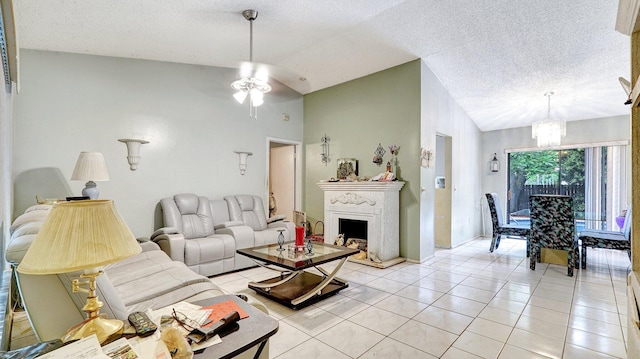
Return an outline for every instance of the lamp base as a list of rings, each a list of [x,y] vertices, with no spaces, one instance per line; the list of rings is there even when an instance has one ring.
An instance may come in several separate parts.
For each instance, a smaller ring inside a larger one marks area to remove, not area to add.
[[[64,343],[87,337],[95,333],[100,344],[104,343],[112,336],[116,334],[122,333],[124,325],[123,321],[115,319],[107,319],[99,317],[95,317],[97,318],[89,319],[75,327],[71,328],[61,339]]]
[[[85,188],[82,191],[82,195],[86,197],[88,197],[93,200],[98,199],[99,195],[99,191],[95,182],[93,181],[89,181],[85,184]]]

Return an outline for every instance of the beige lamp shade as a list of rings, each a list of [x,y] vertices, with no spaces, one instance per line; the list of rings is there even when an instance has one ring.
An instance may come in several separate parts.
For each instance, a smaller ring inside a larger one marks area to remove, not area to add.
[[[109,175],[104,158],[103,154],[98,152],[81,152],[78,158],[70,180],[99,181],[109,181]]]
[[[111,200],[86,200],[58,203],[52,208],[46,220],[17,269],[19,273],[32,274],[52,274],[70,272],[98,267],[118,261],[141,252],[141,248],[130,230],[119,214]]]

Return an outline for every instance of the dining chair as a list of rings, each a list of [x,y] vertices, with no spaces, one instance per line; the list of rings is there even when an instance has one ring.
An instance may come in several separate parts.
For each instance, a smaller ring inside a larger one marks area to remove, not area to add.
[[[485,193],[489,207],[492,221],[492,240],[490,248],[490,253],[497,249],[500,243],[501,236],[511,236],[523,238],[527,241],[527,256],[529,256],[530,250],[527,238],[528,238],[530,231],[530,227],[527,225],[513,225],[504,223],[502,215],[502,211],[497,193]]]
[[[616,231],[587,229],[580,232],[578,237],[582,244],[581,259],[581,265],[582,269],[586,269],[587,255],[587,248],[600,248],[620,250],[626,250],[630,259],[631,257],[631,210],[630,206],[626,213],[622,231]]]
[[[530,269],[535,270],[536,262],[540,261],[541,248],[564,250],[568,252],[567,263],[567,270],[568,276],[573,276],[573,269],[578,267],[578,260],[579,250],[577,237],[575,231],[575,224],[573,198],[569,196],[557,195],[531,195],[529,200],[531,215],[531,231],[529,239],[529,244],[531,249],[530,264]]]

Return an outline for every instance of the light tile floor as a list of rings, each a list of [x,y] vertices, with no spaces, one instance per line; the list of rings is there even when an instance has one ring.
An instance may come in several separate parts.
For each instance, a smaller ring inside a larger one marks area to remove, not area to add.
[[[625,251],[589,250],[589,261],[587,270],[576,270],[573,278],[566,276],[566,266],[539,263],[534,272],[529,269],[524,240],[503,239],[498,250],[489,254],[490,239],[485,238],[473,241],[452,250],[437,249],[433,258],[422,264],[404,263],[383,270],[348,262],[338,275],[349,281],[350,286],[336,295],[306,308],[294,311],[257,295],[246,287],[248,282],[273,277],[274,272],[264,268],[256,268],[211,278],[226,291],[255,295],[267,304],[271,314],[281,322],[279,332],[270,340],[270,357],[279,359],[294,358],[590,358],[626,358],[626,278],[630,263]]]
[[[296,358],[442,358],[449,359],[480,358],[626,358],[626,277],[630,264],[625,251],[589,250],[589,261],[587,270],[576,270],[573,278],[566,276],[566,266],[538,264],[535,271],[530,271],[525,253],[525,241],[504,238],[494,254],[488,252],[490,240],[486,238],[472,241],[453,250],[437,249],[433,259],[421,264],[403,263],[383,270],[347,262],[340,273],[340,277],[350,282],[350,287],[330,298],[296,312],[257,295],[246,287],[249,281],[271,278],[274,273],[268,269],[256,268],[211,278],[213,282],[230,292],[251,294],[263,301],[280,324],[279,332],[270,340],[270,357],[279,359]],[[11,348],[15,349],[36,342],[23,312],[17,312],[13,327]]]

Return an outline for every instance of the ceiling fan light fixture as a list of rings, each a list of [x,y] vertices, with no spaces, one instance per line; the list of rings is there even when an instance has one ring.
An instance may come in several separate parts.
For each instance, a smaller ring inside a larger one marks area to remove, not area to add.
[[[249,92],[253,106],[257,107],[263,104],[264,100],[263,101],[264,96],[263,92],[262,92],[256,88],[252,88]]]

